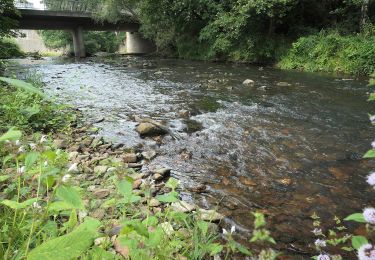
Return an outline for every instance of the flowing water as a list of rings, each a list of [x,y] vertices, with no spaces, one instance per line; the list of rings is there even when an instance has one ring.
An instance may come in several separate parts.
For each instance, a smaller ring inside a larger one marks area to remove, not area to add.
[[[188,188],[206,185],[206,192],[198,194],[184,191],[183,198],[208,207],[219,206],[219,211],[227,216],[224,226],[235,224],[242,238],[250,235],[252,224],[251,211],[262,210],[267,216],[271,232],[279,243],[279,248],[290,253],[304,254],[313,248],[312,222],[309,216],[314,212],[330,222],[334,215],[344,217],[369,205],[374,194],[365,183],[365,177],[374,165],[370,162],[357,159],[368,149],[374,135],[367,114],[375,110],[374,106],[366,102],[368,89],[366,81],[358,81],[311,73],[290,72],[252,66],[136,57],[114,57],[110,58],[93,58],[79,61],[56,59],[37,61],[20,61],[22,73],[37,72],[45,83],[47,92],[58,100],[78,107],[90,121],[96,121],[104,117],[104,122],[95,124],[102,129],[99,134],[114,142],[123,143],[127,146],[156,150],[158,155],[150,164],[170,167],[174,176],[181,180],[183,186]],[[141,139],[135,131],[134,115],[164,120],[172,130],[180,132],[182,139],[174,140],[168,135],[161,140]],[[241,83],[247,78],[255,81],[255,86],[245,86]],[[190,118],[181,118],[182,110],[189,110]],[[288,82],[281,86],[277,82]]]

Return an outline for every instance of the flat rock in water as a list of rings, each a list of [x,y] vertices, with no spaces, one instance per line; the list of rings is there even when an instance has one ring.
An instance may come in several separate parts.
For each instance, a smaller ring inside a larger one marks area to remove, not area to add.
[[[178,202],[173,202],[171,205],[172,209],[178,212],[182,212],[186,213],[191,212],[196,209],[196,206],[188,203],[184,201],[180,201]]]
[[[166,134],[167,132],[159,127],[151,123],[145,122],[144,123],[140,123],[137,127],[136,130],[140,135],[145,136],[152,136]]]
[[[291,86],[291,84],[287,82],[277,82],[276,85],[280,87],[284,87]]]
[[[224,217],[223,215],[219,213],[214,210],[211,210],[199,209],[199,218],[202,220],[209,221],[213,221],[213,222],[222,220]]]

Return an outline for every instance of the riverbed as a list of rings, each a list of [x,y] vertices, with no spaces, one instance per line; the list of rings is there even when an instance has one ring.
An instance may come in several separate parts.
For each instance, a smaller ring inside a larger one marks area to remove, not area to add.
[[[334,214],[342,218],[369,205],[375,193],[365,184],[365,177],[375,164],[360,159],[375,136],[368,119],[368,113],[375,112],[375,107],[366,101],[368,89],[366,81],[315,73],[292,72],[241,64],[201,62],[144,57],[115,56],[80,59],[47,58],[42,60],[18,60],[14,68],[20,75],[37,74],[44,83],[47,94],[59,102],[71,105],[81,110],[85,118],[101,129],[98,134],[115,143],[121,143],[134,149],[155,150],[158,156],[149,164],[172,168],[172,175],[181,181],[183,199],[211,208],[217,206],[220,212],[226,214],[225,225],[236,225],[239,234],[243,239],[250,236],[253,219],[250,212],[259,210],[266,214],[272,234],[279,243],[279,249],[294,254],[311,254],[314,240],[310,216],[315,212],[332,225]],[[134,116],[162,121],[180,137],[176,140],[169,136],[153,139],[141,139],[135,129],[136,123]],[[246,86],[242,84],[246,78],[255,81],[254,86]],[[199,193],[194,192],[199,187]]]

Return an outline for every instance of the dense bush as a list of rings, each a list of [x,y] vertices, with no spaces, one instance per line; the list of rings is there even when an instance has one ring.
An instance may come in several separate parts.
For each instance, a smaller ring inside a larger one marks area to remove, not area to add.
[[[118,50],[120,45],[124,39],[124,33],[117,34],[117,35],[113,32],[99,32],[92,31],[88,32],[84,32],[85,45],[87,54],[92,55],[98,52],[106,52],[113,53]],[[70,45],[70,52],[73,53],[73,41],[71,33],[67,31],[41,31],[40,33],[44,42],[46,46],[53,49],[65,48]]]
[[[339,72],[361,75],[367,75],[375,70],[375,47],[374,49],[375,36],[370,36],[361,34],[344,36],[336,32],[329,32],[323,31],[319,33],[301,38],[293,44],[291,48],[278,64],[280,68],[287,69],[296,69],[308,71],[316,71]]]
[[[22,57],[24,54],[18,45],[13,39],[3,38],[4,39],[0,39],[0,59],[7,59],[17,57]]]

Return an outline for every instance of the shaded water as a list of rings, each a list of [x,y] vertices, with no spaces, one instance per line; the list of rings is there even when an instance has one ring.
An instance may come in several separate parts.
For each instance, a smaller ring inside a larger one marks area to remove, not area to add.
[[[68,103],[80,108],[92,122],[104,117],[104,121],[96,125],[103,128],[99,134],[115,142],[120,142],[130,146],[156,150],[159,156],[150,164],[167,166],[173,169],[173,174],[180,179],[185,187],[197,186],[202,183],[208,187],[203,194],[183,193],[185,199],[192,200],[203,206],[219,205],[220,211],[227,215],[227,225],[235,223],[242,234],[249,236],[253,220],[249,213],[259,208],[266,214],[272,231],[281,249],[302,254],[313,247],[311,214],[315,212],[330,220],[334,214],[343,217],[368,205],[373,194],[365,182],[365,177],[371,168],[370,162],[354,159],[367,150],[374,136],[367,114],[375,109],[366,100],[366,82],[350,80],[323,75],[283,71],[252,66],[132,57],[117,57],[112,59],[62,60],[51,60],[28,63],[21,60],[23,70],[35,71],[41,75],[48,93],[64,103]],[[159,142],[148,139],[140,139],[134,129],[136,124],[131,118],[135,115],[163,120],[172,128],[181,132],[182,139],[176,141],[167,136]],[[191,115],[189,119],[180,118],[179,110],[189,110]],[[248,78],[255,81],[255,87],[243,86],[242,82]],[[290,83],[290,86],[276,86],[279,81]]]

